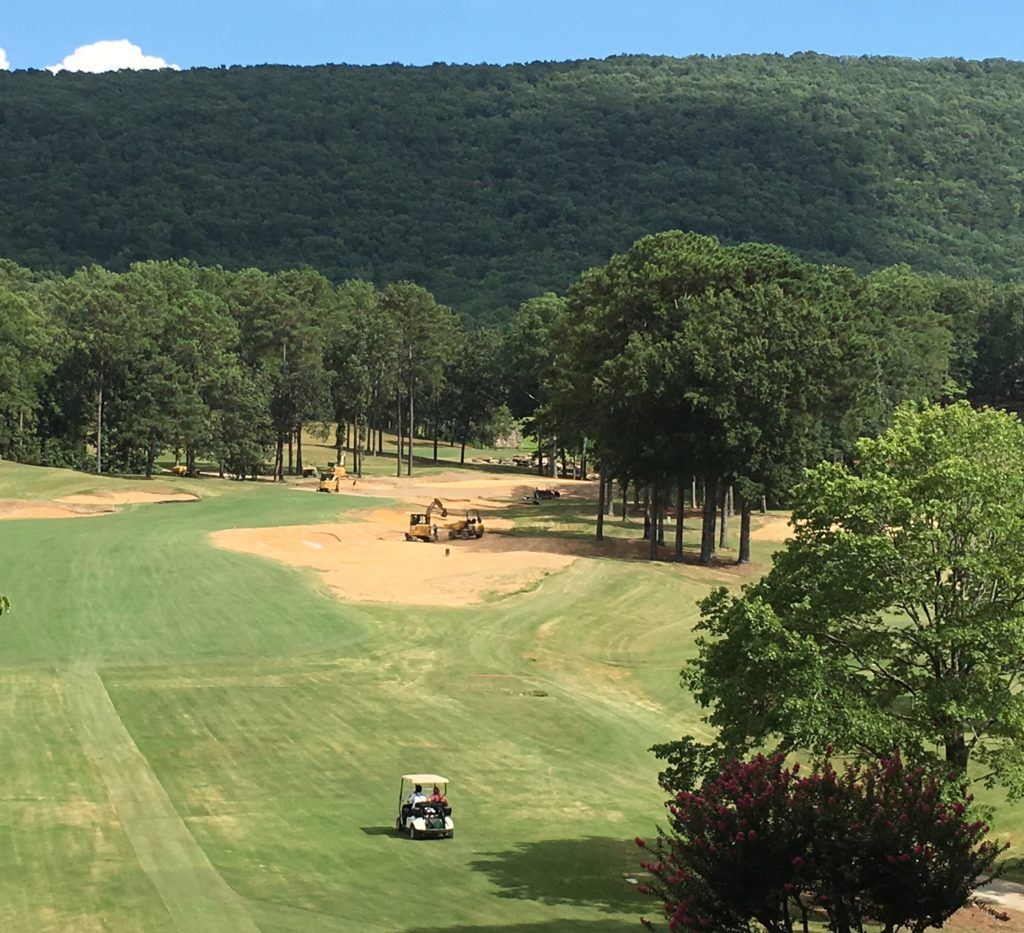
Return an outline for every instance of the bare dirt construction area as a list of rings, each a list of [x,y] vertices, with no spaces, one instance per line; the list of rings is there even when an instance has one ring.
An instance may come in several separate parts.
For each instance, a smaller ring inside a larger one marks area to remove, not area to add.
[[[508,507],[528,496],[537,488],[557,490],[563,497],[577,494],[592,494],[597,484],[591,481],[558,480],[521,474],[479,473],[468,478],[465,472],[448,471],[444,473],[421,477],[386,477],[350,478],[342,482],[341,491],[348,495],[393,498],[423,506],[436,497],[457,508],[495,509]],[[316,484],[310,484],[306,489],[314,489]]]
[[[396,498],[409,503],[408,509],[380,509],[350,513],[351,521],[333,524],[215,531],[211,538],[217,546],[319,571],[328,585],[341,599],[414,605],[464,606],[527,589],[548,574],[566,568],[576,559],[568,542],[501,535],[515,526],[512,520],[493,513],[518,503],[539,485],[523,475],[482,474],[467,479],[464,473],[451,472],[436,476],[395,479],[375,478],[352,480],[341,488],[346,495]],[[442,521],[440,542],[406,542],[410,511],[422,511],[434,497],[442,499],[454,519],[467,509],[481,509],[486,532],[482,540],[446,540]],[[558,489],[564,497],[591,487],[590,483],[562,481],[540,486]]]
[[[220,547],[271,558],[290,565],[315,569],[338,596],[348,600],[416,605],[461,606],[482,602],[487,596],[505,595],[527,588],[547,574],[568,567],[575,558],[570,555],[520,550],[519,539],[497,535],[469,541],[407,542],[403,536],[408,523],[408,513],[376,510],[360,521],[331,524],[224,530],[212,534],[213,542]]]

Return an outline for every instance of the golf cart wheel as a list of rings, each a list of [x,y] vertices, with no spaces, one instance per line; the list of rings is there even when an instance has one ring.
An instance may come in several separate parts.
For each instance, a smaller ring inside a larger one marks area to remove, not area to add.
[[[454,837],[454,830],[450,830],[446,833],[446,837],[449,839],[453,839]]]
[[[460,535],[461,540],[468,540],[470,536],[468,531],[467,530],[463,530]]]

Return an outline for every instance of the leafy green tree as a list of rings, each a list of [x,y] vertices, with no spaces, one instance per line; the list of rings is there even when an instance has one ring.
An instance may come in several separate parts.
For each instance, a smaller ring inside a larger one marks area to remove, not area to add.
[[[495,329],[483,328],[461,332],[452,347],[445,371],[444,390],[438,397],[439,417],[441,412],[451,423],[453,437],[461,443],[460,462],[464,464],[467,441],[472,437],[489,445],[494,440],[485,436],[506,399],[504,339]]]
[[[379,426],[382,413],[387,410],[396,390],[397,370],[397,337],[392,316],[381,306],[380,294],[371,283],[353,280],[343,284],[339,289],[336,310],[329,320],[326,337],[326,362],[331,374],[331,394],[337,428],[337,441],[340,460],[346,424],[355,425],[354,461],[353,470],[360,475],[362,471],[363,437],[372,440],[372,427],[375,420]]]
[[[504,341],[504,368],[503,381],[508,387],[508,403],[513,417],[525,420],[526,430],[535,435],[541,448],[547,447],[551,476],[556,474],[557,430],[551,404],[555,381],[558,376],[559,340],[562,335],[567,300],[550,292],[522,302],[511,320]],[[543,466],[539,455],[538,469]]]
[[[457,320],[449,308],[439,304],[428,290],[412,282],[396,282],[388,285],[381,294],[381,308],[390,316],[396,341],[393,349],[397,375],[397,417],[399,429],[399,459],[397,470],[400,475],[403,429],[403,423],[408,436],[407,473],[412,474],[416,416],[416,398],[430,398],[441,389],[444,370],[444,362],[455,339]]]
[[[46,383],[65,352],[65,337],[48,311],[40,288],[31,282],[16,280],[12,270],[5,270],[0,263],[0,455],[10,459],[36,459],[39,452],[38,421]]]
[[[901,406],[887,432],[857,444],[852,466],[827,462],[810,471],[793,493],[795,536],[777,556],[770,574],[735,598],[720,590],[702,602],[700,657],[684,671],[684,681],[710,711],[709,722],[719,730],[718,749],[733,753],[775,740],[787,748],[836,749],[855,755],[880,756],[897,747],[919,762],[941,762],[966,781],[969,770],[990,785],[999,783],[1014,796],[1024,795],[1024,556],[1020,544],[1024,531],[1024,428],[1015,416],[961,402],[950,406]]]

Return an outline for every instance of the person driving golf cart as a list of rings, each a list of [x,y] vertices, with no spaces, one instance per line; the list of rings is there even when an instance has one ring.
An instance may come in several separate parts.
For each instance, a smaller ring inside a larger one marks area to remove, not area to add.
[[[446,805],[448,802],[446,796],[439,788],[437,784],[435,784],[431,795],[427,800],[428,803]]]
[[[429,838],[453,838],[454,828],[451,816],[452,809],[446,795],[448,780],[442,776],[429,774],[402,775],[399,798],[399,811],[396,821],[396,829],[400,832],[407,832],[411,839]],[[423,792],[423,785],[433,785],[433,793],[429,799]],[[406,782],[413,786],[412,792],[406,798],[404,789]]]

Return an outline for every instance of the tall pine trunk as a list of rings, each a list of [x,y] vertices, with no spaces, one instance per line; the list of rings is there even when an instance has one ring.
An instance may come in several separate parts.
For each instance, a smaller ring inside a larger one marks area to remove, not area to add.
[[[102,452],[103,454],[102,439],[103,405],[103,378],[101,369],[97,407],[97,429],[96,433],[97,443],[97,473],[102,473]]]
[[[400,389],[397,393],[397,445],[396,468],[396,476],[401,478],[402,465],[403,443],[402,420],[402,398]]]
[[[703,476],[703,519],[701,541],[700,562],[705,565],[710,565],[715,553],[715,543],[716,520],[718,508],[718,477],[710,474]]]
[[[408,456],[407,473],[410,477],[413,471],[414,443],[414,387],[412,379],[410,377],[409,392],[408,429],[408,436],[409,440],[408,449]]]
[[[650,492],[649,487],[645,487],[644,493],[643,510],[644,525],[643,532],[643,539],[648,540],[651,535],[651,513]]]
[[[301,476],[303,472],[302,449],[302,423],[299,422],[296,434],[297,445],[296,456],[296,466],[298,474]]]
[[[658,518],[660,510],[659,487],[657,481],[651,486],[650,497],[650,506],[649,513],[651,521],[650,527],[649,550],[649,559],[653,561],[658,559]]]
[[[677,486],[676,495],[676,515],[675,538],[675,560],[679,562],[683,561],[684,516],[684,488],[682,479],[680,479]]]
[[[750,562],[750,543],[751,517],[752,503],[740,492],[737,497],[739,501],[740,517],[740,537],[737,564],[745,564]]]
[[[725,549],[728,545],[728,531],[729,503],[728,488],[723,488],[720,495],[721,502],[720,511],[720,522],[719,547]]]
[[[605,501],[607,482],[604,472],[601,472],[599,480],[599,496],[597,516],[596,535],[596,540],[603,540],[603,533],[605,506]]]

